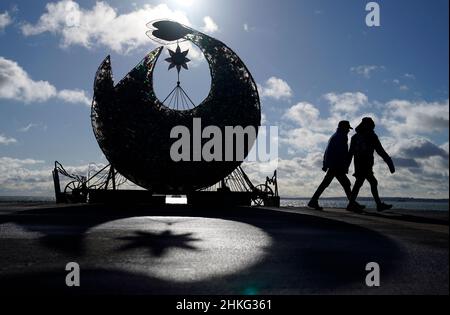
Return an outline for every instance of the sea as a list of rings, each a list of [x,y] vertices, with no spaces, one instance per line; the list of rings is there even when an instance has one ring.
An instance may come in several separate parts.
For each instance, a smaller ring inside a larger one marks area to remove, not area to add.
[[[383,198],[383,201],[393,205],[393,209],[402,209],[424,211],[430,210],[433,211],[449,211],[449,199],[426,199],[404,198]],[[44,196],[0,196],[0,205],[13,204],[43,204],[56,202],[55,201],[54,197]],[[319,202],[322,207],[329,208],[345,208],[347,204],[347,198],[321,198]],[[309,198],[281,198],[280,203],[282,207],[306,207],[309,200]],[[367,198],[361,197],[357,201],[364,205],[369,209],[375,209],[376,206],[372,198]]]

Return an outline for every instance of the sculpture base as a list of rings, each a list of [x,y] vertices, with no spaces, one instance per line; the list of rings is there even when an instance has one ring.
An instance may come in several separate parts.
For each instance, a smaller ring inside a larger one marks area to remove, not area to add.
[[[154,195],[152,192],[144,190],[89,190],[89,203],[102,204],[146,204],[158,206],[166,205],[166,195]],[[200,191],[187,194],[187,204],[191,206],[200,207],[208,207],[212,206],[217,207],[242,206],[251,206],[252,196],[250,192],[213,191],[212,191]]]

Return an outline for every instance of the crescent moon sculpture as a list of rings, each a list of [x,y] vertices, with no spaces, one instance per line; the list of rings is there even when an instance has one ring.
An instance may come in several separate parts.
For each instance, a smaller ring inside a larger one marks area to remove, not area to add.
[[[193,118],[201,118],[202,126],[218,126],[224,135],[226,126],[241,126],[245,128],[251,125],[257,131],[261,121],[260,102],[256,84],[247,68],[238,56],[222,42],[200,32],[171,21],[160,21],[152,24],[157,29],[153,31],[153,36],[164,41],[187,40],[198,46],[203,53],[209,65],[211,78],[211,88],[208,96],[201,104],[190,110],[180,111],[167,107],[156,97],[153,87],[153,72],[163,47],[158,47],[150,53],[116,85],[114,85],[110,56],[103,61],[96,73],[94,87],[94,96],[91,113],[91,120],[95,136],[107,159],[116,170],[132,182],[155,193],[187,193],[212,186],[230,174],[240,165],[242,161],[186,162],[188,161],[174,162],[170,156],[170,148],[177,139],[170,139],[171,129],[176,126],[185,126],[193,133]],[[250,146],[245,148],[245,157],[251,148],[252,142]],[[204,138],[203,143],[209,140]]]

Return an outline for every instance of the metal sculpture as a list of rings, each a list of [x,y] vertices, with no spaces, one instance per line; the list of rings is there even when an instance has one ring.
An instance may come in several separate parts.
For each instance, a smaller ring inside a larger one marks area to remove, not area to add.
[[[218,126],[223,132],[226,126],[254,127],[257,131],[261,120],[260,103],[256,84],[247,68],[238,56],[223,43],[209,36],[175,22],[167,21],[159,21],[151,24],[156,29],[151,33],[155,38],[165,41],[187,40],[198,46],[203,53],[210,67],[211,85],[209,95],[200,105],[188,110],[177,110],[166,106],[157,98],[153,89],[153,70],[163,47],[158,47],[150,53],[115,86],[113,81],[110,57],[106,58],[100,66],[95,77],[94,94],[91,117],[94,133],[101,148],[114,169],[132,182],[153,192],[162,193],[187,193],[209,187],[222,180],[234,171],[243,161],[237,160],[228,162],[222,161],[204,162],[173,162],[170,156],[170,148],[175,140],[170,138],[170,130],[177,125],[185,126],[192,131],[194,118],[201,118],[203,126]],[[179,70],[187,60],[172,56],[173,65]],[[252,144],[245,148],[246,157]]]

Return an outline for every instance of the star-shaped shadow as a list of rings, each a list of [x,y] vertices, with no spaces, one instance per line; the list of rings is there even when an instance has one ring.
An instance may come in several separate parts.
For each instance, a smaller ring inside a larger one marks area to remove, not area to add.
[[[186,57],[189,51],[190,50],[183,51],[183,53],[178,45],[175,52],[169,49],[168,50],[171,57],[170,58],[166,58],[165,60],[170,63],[168,70],[172,69],[172,68],[176,67],[179,74],[182,66],[185,70],[189,70],[188,69],[187,63],[191,60]]]
[[[199,239],[191,237],[193,233],[179,234],[173,234],[169,229],[160,233],[153,233],[140,231],[136,231],[133,236],[129,236],[118,239],[125,241],[129,241],[129,243],[125,245],[120,248],[121,251],[130,250],[140,248],[146,248],[150,251],[153,256],[160,257],[164,255],[166,251],[170,248],[177,248],[193,250],[198,250],[197,248],[189,243],[199,241],[201,240]]]

